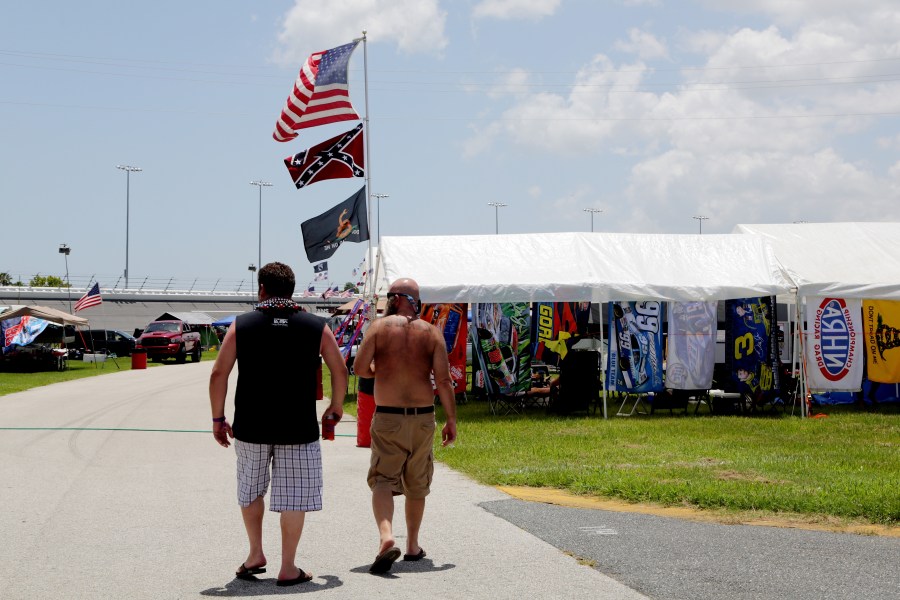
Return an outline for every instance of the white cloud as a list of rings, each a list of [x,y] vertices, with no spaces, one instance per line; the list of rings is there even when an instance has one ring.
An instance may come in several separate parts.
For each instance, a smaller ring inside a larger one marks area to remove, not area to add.
[[[446,47],[448,42],[445,33],[446,11],[441,10],[438,0],[330,0],[324,3],[319,0],[295,0],[294,6],[285,14],[281,31],[278,36],[278,46],[273,56],[276,63],[292,65],[301,62],[313,52],[341,45],[361,36],[361,31],[366,30],[369,42],[395,42],[400,50],[407,53],[438,53]]]
[[[515,19],[526,19],[537,20],[554,14],[562,0],[483,0],[473,8],[473,17],[478,18],[492,18],[508,20]]]
[[[497,142],[562,154],[604,150],[633,161],[620,211],[613,206],[619,229],[635,231],[668,231],[681,222],[683,231],[697,231],[691,215],[711,215],[703,230],[730,231],[734,223],[806,220],[867,220],[900,217],[895,201],[900,185],[900,163],[877,167],[854,157],[867,155],[863,145],[890,150],[900,147],[900,134],[875,129],[879,120],[859,113],[900,113],[900,84],[888,77],[898,65],[883,58],[900,56],[900,6],[889,11],[885,2],[868,1],[882,22],[858,8],[826,0],[820,15],[817,3],[775,0],[749,4],[777,16],[776,24],[763,28],[687,33],[683,46],[703,57],[701,68],[683,69],[680,82],[667,89],[647,86],[660,80],[641,62],[617,65],[600,54],[575,75],[568,93],[537,92],[525,97],[510,96],[511,104],[498,119],[480,129],[491,134],[481,139],[482,150]],[[617,48],[637,53],[640,58],[660,57],[665,47],[651,33],[633,29]]]
[[[661,41],[651,34],[640,30],[636,28],[632,28],[629,32],[629,41],[624,41],[620,40],[615,43],[616,49],[633,54],[644,60],[651,60],[660,58],[665,59],[669,58],[668,50],[664,41]]]

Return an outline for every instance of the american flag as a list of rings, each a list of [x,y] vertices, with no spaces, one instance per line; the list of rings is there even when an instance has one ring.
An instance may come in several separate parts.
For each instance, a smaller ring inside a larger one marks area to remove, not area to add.
[[[100,294],[99,283],[95,283],[91,289],[81,298],[76,303],[73,308],[74,312],[77,312],[84,309],[101,304],[103,302]]]
[[[328,50],[312,54],[301,68],[292,91],[277,122],[273,136],[276,141],[285,142],[297,137],[296,130],[340,121],[360,119],[349,100],[348,68],[350,57],[359,40]]]
[[[283,160],[297,189],[300,189],[317,181],[329,179],[357,177],[364,177],[364,171],[363,124],[352,129]]]
[[[338,294],[338,284],[335,284],[333,287],[329,287],[324,293],[322,296],[323,299],[327,299]]]

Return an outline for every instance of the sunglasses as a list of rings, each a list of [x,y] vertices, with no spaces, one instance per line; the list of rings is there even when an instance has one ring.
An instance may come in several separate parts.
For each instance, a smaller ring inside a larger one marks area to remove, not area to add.
[[[387,298],[391,299],[395,297],[401,297],[406,298],[417,314],[420,308],[418,301],[414,297],[409,294],[393,292],[387,292]]]

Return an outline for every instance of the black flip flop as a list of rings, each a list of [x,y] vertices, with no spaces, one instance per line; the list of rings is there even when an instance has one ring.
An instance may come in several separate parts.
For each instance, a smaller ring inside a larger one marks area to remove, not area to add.
[[[395,545],[377,556],[375,560],[368,571],[373,574],[383,574],[388,572],[395,561],[401,556],[401,551]]]
[[[291,586],[307,582],[313,580],[313,574],[308,574],[301,569],[298,568],[299,572],[299,576],[297,578],[288,580],[277,580],[276,585],[282,587]]]
[[[247,568],[243,562],[242,564],[236,572],[235,574],[236,578],[247,581],[259,581],[254,575],[265,573],[267,568],[263,567],[259,567]]]
[[[427,555],[423,548],[420,547],[419,553],[415,554],[404,554],[403,559],[405,561],[418,561],[422,559]]]

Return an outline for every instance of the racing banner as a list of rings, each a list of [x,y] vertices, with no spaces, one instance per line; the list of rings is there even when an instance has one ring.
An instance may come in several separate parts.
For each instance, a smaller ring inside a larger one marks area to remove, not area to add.
[[[0,322],[0,335],[2,335],[2,353],[4,354],[10,351],[14,345],[24,346],[30,343],[42,332],[47,328],[50,322],[28,315],[20,317],[16,317]]]
[[[694,301],[696,302],[670,302],[668,306],[668,328],[666,362],[666,388],[686,390],[711,389],[715,359],[715,339],[717,327],[717,302]]]
[[[777,341],[772,335],[775,324],[775,304],[772,297],[732,299],[726,302],[725,361],[727,369],[738,392],[745,393],[755,397],[762,392],[773,390],[778,387],[778,356]]]
[[[558,366],[560,361],[565,358],[570,349],[587,330],[591,307],[591,302],[539,302],[532,305],[532,355],[534,360],[545,364]]]
[[[808,297],[806,301],[806,316],[807,330],[805,336],[805,354],[807,369],[808,387],[813,390],[842,391],[855,391],[861,389],[863,375],[864,359],[860,336],[861,300],[814,297]]]
[[[610,302],[608,311],[609,325],[609,343],[607,375],[611,390],[635,393],[657,392],[663,390],[662,312],[664,303],[656,301],[643,301],[641,302]]]
[[[531,381],[531,352],[529,308],[529,303],[472,303],[472,323],[471,336],[473,343],[473,354],[477,356],[482,371],[490,380],[492,389],[506,395],[530,389]]]
[[[882,383],[900,383],[900,353],[897,349],[900,345],[900,302],[896,301],[876,300],[863,300],[863,316],[867,370],[867,377],[870,381]]]
[[[464,392],[466,388],[466,349],[468,333],[467,314],[467,304],[423,304],[420,318],[435,325],[442,331],[447,349],[454,389],[458,392]]]

